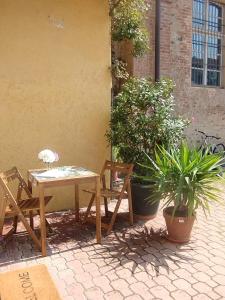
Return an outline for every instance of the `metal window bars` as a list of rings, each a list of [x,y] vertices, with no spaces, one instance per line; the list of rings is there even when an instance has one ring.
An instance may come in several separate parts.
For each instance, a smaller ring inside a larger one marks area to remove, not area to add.
[[[222,56],[224,45],[223,37],[224,37],[223,6],[215,2],[207,0],[193,0],[192,32],[192,82],[194,85],[221,86],[221,75],[223,67],[223,61]]]

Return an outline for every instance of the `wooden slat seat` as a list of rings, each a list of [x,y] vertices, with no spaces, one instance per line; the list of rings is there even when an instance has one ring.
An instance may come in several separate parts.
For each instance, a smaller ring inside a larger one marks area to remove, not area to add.
[[[101,189],[100,194],[101,197],[114,198],[118,198],[120,196],[121,192],[117,190],[113,190],[112,188],[112,190],[105,188],[107,189]],[[83,191],[91,194],[95,193],[96,192],[92,189],[83,189]],[[124,197],[127,197],[127,192],[125,190],[124,194]]]
[[[128,199],[129,209],[129,216],[130,224],[133,225],[133,214],[131,194],[130,183],[130,178],[132,174],[133,168],[133,164],[124,164],[116,162],[106,161],[103,167],[100,175],[100,179],[103,187],[100,192],[100,196],[104,198],[105,214],[107,217],[109,214],[107,199],[116,199],[117,203],[114,211],[112,214],[111,220],[109,224],[102,223],[102,227],[107,230],[108,235],[111,231],[115,222],[116,217],[120,204],[123,199]],[[106,188],[106,178],[105,174],[107,170],[113,173],[118,172],[124,175],[124,178],[121,190],[116,190],[112,188]],[[90,218],[89,216],[95,197],[95,191],[91,189],[85,189],[82,191],[92,194],[86,213],[85,212],[84,222],[90,221],[93,222],[93,217]]]
[[[28,187],[25,181],[16,167],[14,167],[7,171],[0,174],[0,187],[3,192],[3,196],[0,200],[0,235],[2,235],[4,222],[5,218],[10,217],[14,217],[13,229],[9,233],[16,233],[17,228],[18,218],[22,222],[26,229],[37,246],[41,249],[41,245],[34,231],[33,225],[33,212],[40,213],[40,203],[38,197],[33,197],[31,192]],[[15,198],[9,186],[9,182],[13,181],[17,179],[19,183],[16,196]],[[47,205],[53,196],[45,196],[45,205]],[[29,213],[30,226],[25,217],[26,213]],[[24,190],[26,198],[22,200],[22,194]],[[50,227],[49,223],[45,220],[48,227]]]
[[[18,205],[21,210],[21,211],[25,212],[34,211],[39,211],[40,207],[40,204],[39,199],[37,196],[36,198],[32,198],[26,199],[19,201]],[[16,214],[15,213],[11,205],[8,205],[6,209],[6,217],[12,216]],[[45,196],[45,206],[47,205],[52,198],[52,196]]]

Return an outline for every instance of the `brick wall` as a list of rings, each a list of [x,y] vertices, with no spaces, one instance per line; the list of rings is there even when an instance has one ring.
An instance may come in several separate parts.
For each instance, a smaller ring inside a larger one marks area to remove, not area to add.
[[[133,73],[137,76],[144,76],[149,77],[149,76],[154,79],[155,57],[155,1],[151,1],[151,6],[148,15],[148,19],[146,22],[147,27],[149,32],[149,42],[150,40],[149,46],[150,50],[149,53],[142,58],[140,59],[135,59],[133,65]]]
[[[192,123],[187,131],[188,136],[192,139],[196,139],[195,129],[201,130],[211,135],[220,136],[225,144],[225,89],[219,88],[191,87],[191,67],[192,45],[192,0],[161,0],[161,40],[160,49],[161,59],[160,68],[162,77],[170,77],[175,81],[176,85],[174,95],[175,95],[177,107],[176,106],[177,113],[182,115],[192,120]],[[152,7],[149,13],[148,25],[151,37],[150,42],[152,48],[151,53],[142,59],[135,60],[133,64],[133,74],[137,76],[150,76],[154,78],[154,34],[155,12],[155,0],[150,2]]]

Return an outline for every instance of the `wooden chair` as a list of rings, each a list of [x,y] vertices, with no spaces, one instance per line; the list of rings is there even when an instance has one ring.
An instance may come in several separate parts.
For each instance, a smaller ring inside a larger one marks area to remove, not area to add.
[[[107,218],[110,212],[112,215],[111,220],[109,224],[102,223],[102,227],[106,229],[108,235],[112,229],[115,222],[118,211],[122,200],[124,199],[128,199],[129,211],[129,220],[131,225],[133,225],[133,214],[130,183],[130,178],[132,174],[133,170],[133,164],[124,164],[110,161],[106,161],[104,165],[100,174],[100,179],[102,184],[102,188],[100,192],[100,196],[104,198],[105,216],[106,214]],[[114,188],[106,188],[106,171],[111,171],[112,178],[116,172],[124,175],[124,178],[121,190],[118,190]],[[95,191],[93,190],[86,189],[82,191],[92,194],[87,210],[84,217],[84,222],[87,222],[93,203],[95,199]],[[113,213],[108,211],[108,202],[107,204],[108,199],[116,199],[117,201],[115,209]]]
[[[0,173],[0,186],[2,189],[3,197],[0,201],[0,234],[2,237],[4,222],[5,218],[10,217],[14,217],[13,229],[8,232],[7,236],[16,233],[17,227],[18,219],[22,222],[29,234],[37,246],[41,249],[41,244],[34,232],[33,215],[35,211],[39,213],[40,206],[38,197],[33,197],[25,181],[16,167],[15,167],[3,173]],[[9,186],[9,183],[14,180],[18,180],[19,184],[18,186],[16,198],[14,196]],[[47,205],[53,196],[45,196],[45,205]],[[30,226],[25,217],[29,213],[30,221]],[[22,196],[23,190],[26,195],[26,199],[22,200]],[[49,228],[49,224],[46,219],[46,223]]]

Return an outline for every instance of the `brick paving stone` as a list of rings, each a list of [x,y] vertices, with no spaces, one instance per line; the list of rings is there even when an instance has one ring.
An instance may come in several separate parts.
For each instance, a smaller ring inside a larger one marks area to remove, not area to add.
[[[79,252],[74,255],[75,259],[80,261],[82,264],[86,264],[90,263],[89,256],[88,257],[87,253],[83,252]]]
[[[77,248],[72,250],[73,254],[77,255],[75,254],[80,253],[82,252],[82,249],[79,247]]]
[[[53,260],[57,258],[61,258],[60,253],[55,253],[50,256],[51,260]]]
[[[200,293],[206,293],[206,294],[212,291],[212,289],[207,283],[199,282],[197,284],[196,282],[193,286],[193,288],[199,292]]]
[[[101,288],[104,293],[108,293],[108,292],[112,291],[112,287],[110,285],[110,281],[107,277],[102,275],[103,276],[93,277],[93,281],[95,285]]]
[[[52,265],[54,266],[59,270],[64,270],[67,268],[66,264],[66,260],[64,258],[58,257],[60,258],[57,258],[53,260],[52,261]]]
[[[44,264],[50,266],[52,265],[52,261],[51,257],[41,257],[39,258],[35,261],[39,264]]]
[[[85,271],[91,273],[94,271],[98,270],[98,268],[97,264],[93,263],[91,263],[83,265],[84,272]]]
[[[220,300],[225,299],[225,241],[225,207],[216,207],[211,210],[212,218],[205,219],[202,212],[198,212],[198,221],[194,227],[191,242],[187,245],[180,245],[174,244],[160,237],[155,240],[150,236],[143,233],[142,225],[138,224],[131,228],[127,224],[118,222],[115,227],[117,231],[103,238],[102,245],[95,244],[95,230],[94,226],[82,231],[79,224],[67,225],[59,220],[74,213],[56,213],[57,219],[54,220],[54,214],[50,214],[48,218],[54,225],[59,236],[48,237],[48,256],[44,258],[40,257],[40,252],[34,249],[33,242],[29,238],[22,236],[15,237],[8,243],[4,252],[0,254],[0,272],[11,270],[18,268],[40,264],[46,265],[52,278],[56,285],[63,300],[86,300],[90,299],[119,300],[138,300],[157,299],[170,300],[201,299]],[[164,221],[160,210],[157,218],[145,224],[155,229],[164,228]],[[68,238],[64,233],[70,235]]]
[[[193,274],[188,271],[184,269],[176,269],[178,270],[174,270],[174,273],[180,278],[184,279],[190,283],[191,284],[196,283],[197,281],[193,276],[197,273],[193,273]]]
[[[129,296],[124,299],[128,300],[142,300],[142,298],[138,295],[131,295],[133,296]],[[113,299],[111,300],[117,300],[115,299],[117,298]]]
[[[96,271],[92,271],[91,274],[89,271],[89,275],[90,273],[93,278],[103,275],[98,271],[100,270],[94,270]]]
[[[68,269],[69,267],[75,274],[80,272],[84,272],[84,269],[82,263],[78,260],[72,260],[74,261],[70,261],[66,263]]]
[[[64,252],[60,253],[60,256],[64,258],[65,258],[66,261],[73,261],[75,258],[72,252],[70,251],[66,252]]]
[[[195,273],[198,269],[197,267],[196,269],[196,264],[192,263],[194,264],[189,264],[185,262],[182,262],[182,261],[178,263],[179,268],[184,269],[192,274]],[[205,267],[205,268],[209,269],[209,267],[205,265],[204,265]],[[203,269],[199,268],[199,272],[200,271]],[[203,264],[201,263],[200,263],[202,267]]]
[[[209,277],[211,276],[209,276],[203,272],[197,272],[193,274],[193,277],[197,280],[201,282],[203,282],[210,286],[211,287],[215,287],[217,284]]]
[[[151,254],[147,254],[143,256],[142,257],[142,258],[144,261],[149,262],[155,264],[153,263],[158,263],[158,259],[153,255]]]
[[[218,275],[220,274],[216,275],[213,277],[213,279],[216,283],[221,285],[225,285],[225,275]]]
[[[207,296],[214,300],[222,299],[221,298],[221,296],[217,293],[213,291],[212,291],[208,293]]]
[[[92,251],[87,252],[87,254],[89,257],[93,257],[96,256],[96,252],[94,250],[90,250]]]
[[[152,295],[149,291],[148,287],[142,282],[136,282],[138,283],[134,283],[130,285],[130,289],[133,291],[135,295],[139,295],[145,300],[152,299]]]
[[[170,279],[166,276],[164,275],[160,275],[156,277],[155,276],[154,280],[156,284],[156,285],[160,285],[165,287],[165,288],[171,292],[176,290],[177,289]]]
[[[207,274],[209,274],[208,272],[211,270],[210,267],[203,262],[200,262],[196,263],[193,265],[195,269],[194,269],[193,273],[198,271],[203,272]]]
[[[219,249],[212,249],[214,250],[209,250],[209,253],[213,255],[214,256],[218,257],[223,258],[225,254],[224,251],[220,251]]]
[[[96,287],[92,287],[92,288],[86,290],[85,293],[86,296],[88,300],[104,300],[104,295],[100,288]]]
[[[212,262],[218,265],[221,264],[223,264],[224,258],[215,256],[214,257],[210,257],[211,262]]]
[[[193,300],[207,300],[212,299],[206,294],[205,294],[201,293],[203,294],[199,294],[193,297]]]
[[[178,288],[185,291],[190,295],[193,296],[197,293],[192,287],[190,283],[184,279],[178,279],[174,281],[173,280],[173,285],[174,285]],[[210,289],[211,291],[211,288]]]
[[[121,270],[116,271],[116,275],[117,274],[119,278],[124,279],[129,283],[127,284],[131,284],[137,281],[136,279],[130,270],[124,268]]]
[[[76,274],[75,273],[75,278],[77,282],[81,283],[84,288],[87,289],[94,287],[94,284],[92,280],[92,276],[90,276],[90,274],[86,272],[80,272]]]
[[[139,264],[137,264],[133,261],[129,261],[124,264],[123,265],[125,268],[131,270],[129,271],[135,272],[135,269],[137,272],[138,265]]]
[[[214,265],[216,266],[212,266],[212,270],[216,272],[218,274],[225,275],[225,265],[221,266],[222,265]]]
[[[68,284],[72,284],[74,281],[74,275],[73,271],[69,269],[64,269],[66,270],[62,270],[58,272],[59,279],[60,278],[62,279],[66,282],[67,286]]]
[[[84,294],[84,289],[81,284],[77,283],[74,283],[70,285],[67,285],[67,288],[66,288],[69,295],[74,297],[74,299],[81,300],[85,300],[86,298],[86,296]]]
[[[171,294],[174,299],[175,300],[182,300],[180,299],[185,300],[191,300],[192,298],[191,296],[184,291],[180,290],[177,290],[171,293]]]
[[[143,282],[138,282],[131,284],[130,287],[133,291],[133,292],[137,294],[145,292],[149,289],[148,288]]]
[[[115,280],[111,282],[111,286],[116,290],[120,292],[122,295],[126,297],[127,296],[132,295],[132,293],[127,282],[123,279],[118,279],[116,280]]]
[[[90,246],[86,246],[82,248],[83,253],[84,252],[90,252],[94,250],[95,250],[94,246],[88,245]],[[87,254],[88,254],[89,253],[87,253]]]
[[[104,296],[105,300],[122,300],[125,298],[117,291],[112,291],[110,292],[105,294]]]
[[[221,286],[218,286],[215,288],[214,289],[215,292],[221,296],[223,296],[225,299],[225,284],[224,286],[220,285]]]
[[[150,289],[150,292],[156,297],[160,299],[172,299],[169,294],[168,290],[165,287],[161,286],[157,285],[159,286],[156,286]]]
[[[118,275],[116,274],[114,270],[110,270],[112,271],[109,271],[105,273],[100,273],[104,275],[105,274],[110,281],[113,281],[119,279]]]

